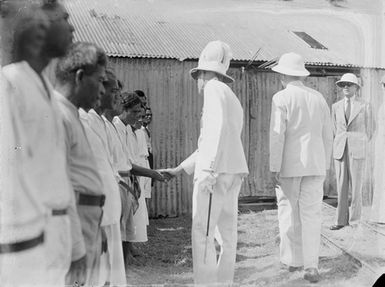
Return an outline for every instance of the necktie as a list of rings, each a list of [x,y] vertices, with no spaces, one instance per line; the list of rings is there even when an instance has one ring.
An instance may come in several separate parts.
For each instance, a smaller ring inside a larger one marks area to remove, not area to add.
[[[345,115],[346,122],[348,122],[350,117],[351,109],[351,102],[349,98],[347,100],[347,104],[346,108]]]

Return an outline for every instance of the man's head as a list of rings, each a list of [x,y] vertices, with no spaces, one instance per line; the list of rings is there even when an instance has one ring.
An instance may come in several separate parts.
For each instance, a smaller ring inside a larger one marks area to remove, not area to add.
[[[59,0],[43,0],[42,10],[47,16],[50,22],[49,28],[47,32],[47,36],[46,43],[44,51],[46,57],[51,58],[59,57],[64,56],[67,50],[71,44],[73,40],[73,36],[74,28],[68,21],[69,15],[64,6],[60,4]]]
[[[105,92],[104,85],[103,86],[106,76],[106,71],[107,57],[103,50],[94,44],[83,42],[78,42],[71,46],[66,55],[58,62],[56,70],[56,75],[59,86],[64,87],[68,94],[66,95],[76,107],[80,107],[86,110],[100,106],[100,100]]]
[[[151,123],[152,119],[152,113],[151,108],[147,107],[145,110],[145,114],[143,120],[143,126],[147,126]]]
[[[117,95],[119,95],[119,88],[116,76],[115,75],[111,70],[107,70],[106,73],[106,79],[104,83],[105,92],[101,99],[101,108],[103,111],[108,110],[112,110],[116,107]]]
[[[347,73],[343,75],[340,80],[336,82],[336,85],[343,90],[342,91],[342,92],[345,97],[350,98],[354,96],[357,92],[360,87],[359,82],[358,84],[358,79],[354,74],[350,73]]]
[[[33,1],[20,0],[8,1],[10,0],[0,2],[1,25],[1,38],[2,64],[35,58],[35,59],[41,55],[43,48],[45,44],[47,31],[49,26],[49,22],[47,17],[41,10],[39,5]]]
[[[208,80],[208,77],[215,77],[223,82],[227,83],[231,83],[235,80],[226,74],[230,64],[230,60],[232,59],[232,53],[230,47],[225,43],[221,41],[210,41],[202,51],[200,55],[197,67],[189,71],[193,79],[198,80],[198,91],[201,93],[204,87]]]
[[[197,80],[198,92],[199,94],[203,94],[204,88],[208,81],[215,78],[222,81],[223,78],[224,77],[214,72],[210,71],[199,70],[197,73]]]
[[[123,108],[123,111],[120,117],[125,124],[128,125],[134,126],[136,122],[140,119],[142,112],[142,106],[140,98],[138,97],[136,93],[123,92],[122,95],[122,99],[121,103]]]
[[[380,82],[381,86],[385,89],[385,75],[381,78]]]
[[[141,107],[141,110],[138,116],[138,118],[134,125],[134,127],[136,130],[141,128],[142,127],[145,114],[145,109],[142,105]]]
[[[305,63],[301,55],[292,52],[288,53],[282,55],[279,60],[277,65],[272,68],[272,70],[280,74],[280,79],[283,86],[286,87],[287,84],[293,81],[301,80],[311,74],[309,72],[305,67]]]
[[[148,103],[147,98],[145,94],[142,90],[135,90],[134,92],[137,94],[140,99],[142,103],[142,106],[146,107]]]

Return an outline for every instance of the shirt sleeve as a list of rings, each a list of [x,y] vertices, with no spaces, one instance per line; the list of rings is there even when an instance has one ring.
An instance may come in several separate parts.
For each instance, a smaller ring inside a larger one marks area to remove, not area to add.
[[[332,120],[330,116],[330,112],[329,107],[325,100],[324,105],[324,109],[323,113],[324,117],[323,122],[324,124],[322,132],[325,154],[325,163],[326,169],[327,171],[330,167],[331,163],[331,158],[333,143],[333,127]]]
[[[81,226],[80,220],[77,212],[75,196],[74,192],[71,192],[71,200],[70,205],[68,209],[68,214],[70,219],[71,227],[72,249],[72,253],[71,260],[74,261],[78,260],[83,257],[86,253],[85,245],[83,236]]]
[[[283,151],[285,140],[285,136],[287,120],[287,112],[286,107],[282,104],[280,94],[275,94],[277,95],[273,96],[271,113],[270,128],[270,172],[280,172],[282,163]]]
[[[194,172],[195,168],[195,163],[198,151],[197,150],[193,153],[186,159],[180,164],[181,166],[187,174],[191,175]]]
[[[224,93],[223,89],[214,82],[208,82],[204,89],[204,99],[202,119],[202,124],[198,148],[199,152],[197,155],[200,168],[207,171],[215,171],[217,157],[219,150],[220,141],[223,133],[224,117],[224,104],[223,99]]]

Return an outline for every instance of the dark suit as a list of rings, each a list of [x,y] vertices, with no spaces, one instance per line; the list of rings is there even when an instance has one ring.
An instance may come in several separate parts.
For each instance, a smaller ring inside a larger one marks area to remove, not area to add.
[[[333,156],[335,164],[338,197],[337,218],[337,225],[348,225],[350,221],[359,220],[361,216],[362,198],[362,189],[366,152],[368,139],[372,137],[373,130],[371,109],[369,105],[360,99],[352,100],[352,106],[350,116],[347,121],[345,117],[345,98],[332,105],[332,119],[334,128]]]

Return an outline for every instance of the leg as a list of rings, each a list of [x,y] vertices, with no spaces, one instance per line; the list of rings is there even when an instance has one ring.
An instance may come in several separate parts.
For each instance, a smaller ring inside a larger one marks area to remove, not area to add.
[[[109,232],[107,232],[108,250],[108,256],[110,264],[110,276],[109,281],[111,285],[123,285],[127,284],[124,263],[122,246],[121,242],[120,227],[118,223],[110,225]]]
[[[337,184],[338,202],[337,211],[336,209],[337,214],[336,225],[341,226],[345,226],[349,224],[349,212],[348,205],[349,183],[349,177],[347,148],[346,148],[343,156],[341,160],[335,160],[335,167]]]
[[[46,249],[45,244],[40,244],[39,246],[19,252],[4,254],[0,254],[0,278],[1,286],[26,286],[47,286],[46,275],[47,270],[46,267]]]
[[[242,178],[238,175],[225,175],[231,179],[230,186],[224,192],[224,200],[223,207],[218,220],[218,229],[221,239],[221,252],[218,263],[218,269],[217,274],[218,282],[230,285],[233,281],[235,264],[236,258],[237,236],[238,201],[238,197],[242,182]]]
[[[71,261],[72,244],[71,240],[71,236],[70,221],[68,215],[62,215],[60,216],[50,216],[47,223],[46,228],[46,248],[47,268],[47,272],[46,281],[48,285],[57,286],[65,286],[65,276],[70,267]]]
[[[352,186],[351,190],[352,192],[351,197],[350,216],[349,221],[352,222],[361,220],[362,200],[362,191],[365,160],[361,159],[350,159],[351,182]]]
[[[212,198],[211,213],[210,217],[209,234],[207,241],[207,250],[206,263],[204,263],[204,258],[206,239],[207,222],[209,202],[209,193],[205,191],[200,190],[197,185],[194,185],[193,198],[193,211],[192,234],[193,269],[194,275],[194,280],[195,284],[204,284],[213,283],[217,281],[216,275],[217,267],[216,253],[215,249],[214,240],[215,228],[217,225],[218,219],[223,203],[223,194],[220,192],[216,192],[223,190],[217,186],[222,182],[217,179],[217,183],[214,187],[214,192]]]
[[[87,260],[87,271],[86,284],[91,286],[97,284],[99,276],[100,261],[101,251],[101,234],[100,225],[102,214],[102,210],[100,207],[79,205],[77,208],[78,213],[82,228],[82,233],[84,238],[86,250]]]
[[[289,266],[298,267],[303,265],[302,243],[301,230],[301,224],[299,214],[299,204],[298,200],[301,178],[302,177],[294,177],[290,178],[281,178],[281,186],[276,189],[278,209],[278,215],[280,235],[281,240],[280,243],[280,258],[281,262]]]
[[[304,258],[304,268],[314,268],[318,269],[318,260],[320,244],[321,230],[321,223],[322,221],[321,216],[323,192],[323,184],[325,177],[323,176],[307,176],[302,179],[299,200],[299,206],[302,229],[302,242]]]

